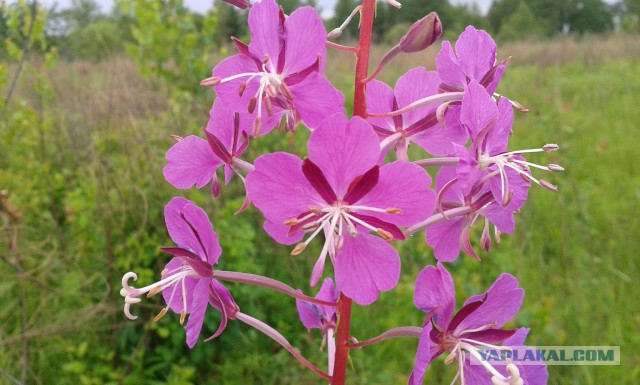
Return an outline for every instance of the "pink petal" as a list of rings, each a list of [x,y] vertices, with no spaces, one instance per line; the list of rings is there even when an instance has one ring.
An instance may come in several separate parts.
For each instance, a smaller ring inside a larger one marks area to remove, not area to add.
[[[354,117],[349,123],[343,114],[335,114],[325,120],[319,128],[312,133],[308,143],[308,151],[310,159],[321,169],[339,198],[344,197],[351,182],[357,177],[363,174],[377,163],[380,153],[378,137],[369,124],[359,117]]]
[[[400,273],[400,259],[395,249],[383,239],[361,232],[354,238],[347,236],[342,249],[337,253],[335,271],[336,284],[340,291],[360,305],[367,305],[372,303],[378,298],[379,292],[393,289],[397,284]]]
[[[366,92],[367,112],[371,114],[378,114],[390,112],[394,110],[395,97],[393,89],[385,83],[377,80],[374,80],[367,84]],[[367,118],[367,121],[371,124],[392,132],[395,132],[395,126],[393,118]]]
[[[434,225],[426,229],[425,234],[428,245],[433,248],[435,257],[438,261],[445,262],[451,262],[457,259],[460,253],[460,239],[465,222],[465,217],[454,217]]]
[[[311,129],[315,129],[320,126],[326,118],[335,114],[344,114],[344,98],[343,94],[333,87],[330,82],[319,73],[315,72],[306,77],[303,81],[289,87],[293,96],[293,105],[300,115],[304,123]]]
[[[436,310],[433,316],[437,324],[442,330],[446,330],[453,313],[455,306],[455,292],[453,280],[449,272],[445,269],[441,263],[438,263],[437,267],[432,266],[428,266],[420,272],[415,284],[414,301],[415,306],[426,313]]]
[[[310,206],[322,207],[326,204],[302,173],[302,160],[293,155],[281,152],[261,156],[257,158],[254,164],[255,169],[247,175],[245,184],[249,198],[253,203],[264,215],[267,220],[275,224],[282,224],[286,219],[295,218],[300,214],[308,211]]]
[[[455,46],[456,52],[460,66],[468,77],[479,82],[488,71],[493,67],[496,57],[496,44],[488,33],[483,30],[477,30],[472,26],[468,26],[458,39]]]
[[[518,282],[516,278],[509,274],[503,273],[498,278],[486,292],[486,298],[480,307],[463,320],[456,329],[455,333],[458,335],[466,330],[470,330],[491,325],[495,328],[500,328],[515,316],[521,306],[524,295],[524,290],[518,287]],[[475,296],[468,299],[467,302],[477,300],[479,296]]]
[[[282,72],[284,75],[291,74],[304,70],[316,62],[319,56],[323,57],[326,56],[326,38],[327,34],[322,21],[318,16],[316,11],[311,7],[301,7],[294,11],[285,21],[284,26],[286,39],[285,52],[285,63]]]
[[[306,329],[322,329],[321,317],[316,306],[316,305],[297,299],[296,300],[296,304],[300,320]]]
[[[434,71],[428,71],[423,67],[417,67],[410,70],[400,77],[397,82],[395,88],[395,93],[397,102],[399,108],[403,108],[420,99],[437,94],[440,81],[438,74]],[[403,123],[404,129],[412,125],[412,124],[425,117],[431,112],[436,111],[437,105],[417,109],[403,114]]]
[[[260,77],[257,77],[247,83],[249,76],[246,76],[223,83],[219,84],[214,87],[217,96],[224,101],[228,108],[235,112],[248,112],[249,103],[251,98],[255,97],[259,88]],[[218,77],[222,79],[244,73],[254,73],[262,71],[253,59],[244,55],[233,55],[221,61],[213,70],[213,76]],[[239,94],[240,86],[246,82],[246,88],[241,97]]]
[[[211,264],[216,264],[222,250],[221,250],[216,233],[213,230],[206,212],[192,202],[180,197],[174,197],[165,207],[165,220],[168,232],[171,238],[178,246],[192,251],[201,258]]]
[[[498,118],[494,126],[490,130],[485,140],[486,142],[485,149],[489,154],[494,155],[504,152],[507,150],[508,141],[511,134],[514,116],[513,109],[508,99],[504,98],[500,98],[497,104],[499,113]]]
[[[495,102],[482,86],[473,80],[469,84],[464,93],[460,118],[461,122],[469,132],[472,139],[475,139],[477,135],[491,123],[495,121],[498,117],[498,109]]]
[[[204,320],[204,317],[208,302],[210,279],[200,279],[193,289],[193,294],[192,307],[186,327],[186,341],[189,348],[193,348],[199,337]]]
[[[266,232],[275,240],[279,243],[286,245],[292,245],[297,243],[301,241],[305,234],[303,231],[297,231],[290,234],[290,227],[285,225],[281,222],[278,223],[265,220],[263,227]]]
[[[461,91],[466,86],[467,82],[466,76],[460,66],[449,41],[442,41],[442,47],[436,58],[436,65],[438,74],[442,82],[448,85],[458,87]]]
[[[275,70],[277,65],[281,48],[281,41],[284,31],[280,21],[280,10],[275,0],[264,0],[253,5],[249,13],[248,23],[251,33],[251,42],[248,47],[251,53],[256,59],[262,61],[267,55],[271,59],[267,65]]]
[[[432,324],[428,320],[423,327],[420,337],[417,351],[414,364],[414,368],[408,382],[409,385],[421,385],[424,379],[425,373],[431,361],[433,360],[432,353],[435,344],[431,340],[430,336],[432,329]]]
[[[395,208],[402,210],[402,214],[391,214],[363,211],[358,212],[362,214],[374,216],[399,226],[409,226],[429,217],[435,208],[436,193],[430,189],[431,179],[423,168],[412,163],[403,161],[396,161],[384,165],[380,170],[379,180],[373,189],[355,204],[362,206],[366,206],[384,209]]]
[[[454,153],[452,143],[463,145],[467,142],[468,136],[464,128],[459,122],[459,109],[450,109],[445,116],[445,127],[438,123],[425,131],[411,137],[411,140],[430,154],[437,156],[450,156]]]
[[[201,188],[210,182],[217,169],[223,162],[214,155],[206,140],[195,136],[188,136],[172,146],[167,152],[166,157],[167,163],[163,169],[163,174],[166,180],[176,188],[183,189],[187,189],[192,187]]]

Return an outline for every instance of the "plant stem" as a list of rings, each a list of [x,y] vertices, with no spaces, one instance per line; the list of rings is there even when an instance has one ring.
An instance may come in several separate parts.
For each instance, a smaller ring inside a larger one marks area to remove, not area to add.
[[[354,116],[366,118],[366,80],[368,76],[369,66],[369,56],[370,52],[373,21],[375,13],[376,0],[363,0],[361,11],[359,42],[355,50],[356,56],[356,68],[354,100]],[[349,358],[349,346],[352,302],[350,298],[341,293],[338,303],[338,320],[336,338],[336,352],[334,368],[331,385],[345,385],[347,362]]]

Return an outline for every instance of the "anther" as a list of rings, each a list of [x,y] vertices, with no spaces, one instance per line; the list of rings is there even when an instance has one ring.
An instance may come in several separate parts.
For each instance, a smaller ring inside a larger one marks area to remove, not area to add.
[[[162,270],[161,275],[162,276],[166,275],[168,273],[168,269],[166,268]]]
[[[284,82],[280,84],[280,90],[283,95],[286,99],[290,101],[293,100],[293,96],[290,90],[286,84]]]
[[[176,135],[170,135],[170,138],[176,142],[177,143],[183,140],[183,137]]]
[[[255,137],[259,136],[262,126],[262,121],[260,117],[256,117],[256,118],[253,123],[253,129],[252,133],[254,137]]]
[[[353,224],[349,224],[347,228],[350,235],[355,238],[358,234],[358,232],[356,228]]]
[[[245,91],[247,87],[247,84],[248,83],[244,82],[240,84],[238,91],[238,95],[241,97],[243,96],[244,92]]]
[[[267,113],[270,118],[273,114],[271,99],[268,95],[267,97],[264,98],[265,105],[267,112]]]
[[[556,192],[558,191],[558,187],[543,179],[540,179],[539,182],[541,186],[552,191]]]
[[[182,311],[181,309],[180,322],[181,325],[184,324],[185,319],[186,317],[186,313],[184,309]]]
[[[295,256],[298,255],[303,252],[306,248],[306,244],[304,243],[301,243],[297,244],[291,253],[291,255]]]
[[[297,224],[298,223],[298,219],[296,218],[289,218],[284,221],[284,225],[287,226],[292,226]]]
[[[337,235],[335,239],[334,246],[335,251],[337,252],[341,250],[344,245],[344,236],[340,235]]]
[[[309,211],[317,215],[321,215],[322,214],[322,210],[318,207],[314,206],[309,206]]]
[[[511,190],[511,189],[507,191],[506,194],[503,194],[502,201],[502,206],[505,207],[511,202],[514,196],[514,190]]]
[[[270,84],[267,84],[265,88],[266,92],[269,97],[273,97],[273,98],[277,97],[277,90],[274,85]]]
[[[528,174],[523,173],[519,173],[519,174],[524,181],[530,183],[531,181],[531,179],[526,175]]]
[[[386,211],[389,214],[403,214],[403,210],[399,208],[387,208]]]
[[[159,313],[159,314],[154,317],[154,322],[158,322],[167,312],[167,308],[163,308]]]
[[[248,111],[251,115],[254,112],[257,104],[257,99],[254,97],[252,97],[249,102],[248,107]]]
[[[152,297],[159,292],[162,291],[162,286],[157,286],[148,292],[146,296],[148,297],[146,298],[150,298]]]
[[[203,79],[200,83],[201,86],[213,86],[217,85],[221,83],[221,79],[218,77],[208,77],[210,78]]]
[[[456,352],[454,351],[447,356],[445,360],[445,364],[448,365],[452,363],[455,360],[456,356]]]
[[[376,233],[382,237],[383,239],[388,241],[393,239],[393,235],[389,232],[385,230],[378,228],[377,230],[376,228]]]
[[[546,152],[553,152],[558,150],[559,148],[560,147],[556,144],[546,144],[541,148]]]
[[[550,170],[548,171],[557,172],[562,172],[565,170],[562,166],[555,164],[550,164],[546,167]]]

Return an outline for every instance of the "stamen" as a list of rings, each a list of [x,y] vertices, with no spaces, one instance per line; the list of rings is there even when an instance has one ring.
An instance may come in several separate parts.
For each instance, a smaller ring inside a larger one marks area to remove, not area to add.
[[[342,24],[337,28],[329,32],[327,36],[328,39],[334,39],[338,38],[350,23],[354,16],[361,10],[362,6],[363,5],[358,5],[351,13]]]
[[[158,322],[167,312],[167,308],[163,308],[154,318],[154,322]]]
[[[300,221],[296,218],[291,218],[287,219],[283,222],[285,226],[292,226],[298,223]],[[303,220],[305,219],[301,219],[301,221]]]
[[[399,214],[399,215],[403,214],[403,210],[399,208],[387,208],[386,211],[389,214]]]
[[[558,187],[543,179],[540,179],[538,184],[545,188],[550,190],[556,192],[558,191]]]
[[[162,287],[160,286],[158,286],[154,288],[147,293],[147,298],[151,298],[152,297],[159,292],[162,291]]]
[[[291,255],[295,256],[300,254],[301,253],[306,249],[307,244],[305,243],[298,243],[295,247],[291,253]]]
[[[180,320],[180,324],[183,325],[186,317],[186,313],[184,309],[181,311]]]
[[[382,237],[383,239],[388,241],[393,239],[393,235],[389,232],[385,230],[378,228],[376,231],[376,233]]]
[[[560,147],[556,144],[546,144],[541,148],[546,152],[553,152],[558,150],[559,148]]]
[[[202,80],[200,83],[201,86],[213,86],[217,85],[221,83],[221,79],[218,77],[212,77],[214,76],[207,78]]]

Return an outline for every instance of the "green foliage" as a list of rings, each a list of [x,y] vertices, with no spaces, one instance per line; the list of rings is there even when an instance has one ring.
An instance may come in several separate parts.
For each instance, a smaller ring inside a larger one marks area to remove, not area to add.
[[[104,19],[72,30],[67,39],[67,44],[64,48],[66,53],[70,56],[80,59],[103,60],[107,58],[118,54],[122,51],[124,38],[123,37],[123,32],[118,24],[114,21]]]
[[[501,23],[497,39],[501,41],[514,41],[526,39],[534,39],[544,37],[544,31],[538,24],[528,6],[522,0],[518,0],[518,4],[513,13],[512,13]]]

